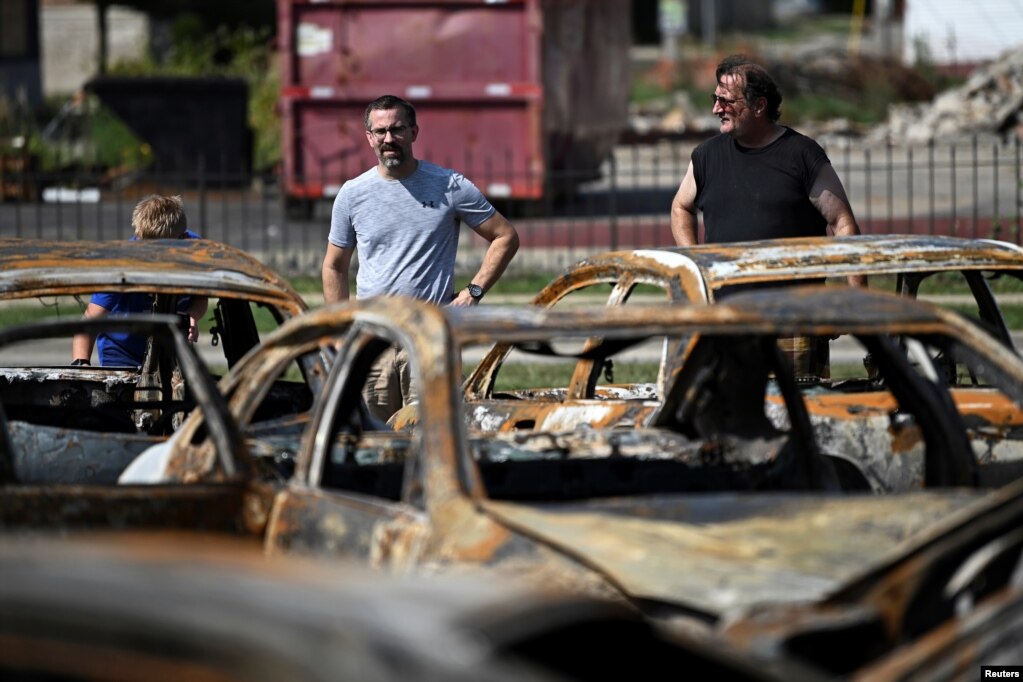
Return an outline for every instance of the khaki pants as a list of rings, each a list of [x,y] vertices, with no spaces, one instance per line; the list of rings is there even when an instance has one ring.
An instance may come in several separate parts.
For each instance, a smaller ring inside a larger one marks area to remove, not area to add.
[[[372,415],[385,423],[392,414],[408,403],[418,402],[418,392],[412,384],[411,373],[407,353],[404,349],[398,349],[392,346],[379,356],[371,368],[363,388],[363,396]]]

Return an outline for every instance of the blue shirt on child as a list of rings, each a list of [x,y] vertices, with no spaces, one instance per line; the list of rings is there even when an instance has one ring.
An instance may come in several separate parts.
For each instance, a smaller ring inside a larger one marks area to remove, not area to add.
[[[141,367],[145,354],[147,337],[123,332],[108,332],[97,335],[97,350],[101,366],[128,367]],[[144,293],[97,293],[92,295],[90,301],[116,315],[145,312],[151,312],[153,304],[153,295]],[[179,299],[177,307],[179,313],[186,313],[190,298],[186,296]],[[202,238],[197,234],[186,230],[182,238],[197,239]]]

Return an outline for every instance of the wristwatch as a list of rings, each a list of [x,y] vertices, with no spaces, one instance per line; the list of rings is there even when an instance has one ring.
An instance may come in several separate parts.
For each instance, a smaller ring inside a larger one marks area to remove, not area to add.
[[[482,287],[474,283],[470,283],[467,288],[471,297],[478,302],[484,296],[484,291]]]
[[[87,359],[78,358],[73,360],[70,364],[70,366],[91,366],[90,361]]]

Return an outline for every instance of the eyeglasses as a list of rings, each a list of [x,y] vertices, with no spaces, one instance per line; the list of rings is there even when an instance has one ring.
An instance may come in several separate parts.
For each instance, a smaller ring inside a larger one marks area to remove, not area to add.
[[[723,107],[727,106],[731,106],[740,101],[744,101],[743,97],[732,100],[721,97],[713,93],[711,96],[712,105],[719,104]]]
[[[381,128],[370,130],[366,130],[378,141],[383,141],[389,132],[394,139],[404,139],[410,130],[410,126],[400,125],[389,128]]]

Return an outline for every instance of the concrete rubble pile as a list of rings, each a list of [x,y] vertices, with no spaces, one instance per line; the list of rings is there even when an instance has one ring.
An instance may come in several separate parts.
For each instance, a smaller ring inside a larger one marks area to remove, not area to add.
[[[868,141],[878,143],[927,143],[933,141],[947,141],[979,135],[1005,139],[1023,136],[1023,48],[1007,53],[996,61],[977,70],[964,85],[941,93],[933,101],[923,104],[902,104],[891,107],[888,121],[872,130],[867,137]]]

